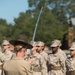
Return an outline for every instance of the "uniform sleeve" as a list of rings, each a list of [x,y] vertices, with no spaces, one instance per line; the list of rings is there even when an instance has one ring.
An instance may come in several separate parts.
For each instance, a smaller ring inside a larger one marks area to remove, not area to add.
[[[44,57],[46,62],[48,61],[48,53],[47,55],[46,53]]]
[[[30,69],[30,64],[28,64],[28,66],[26,70],[27,70],[27,75],[33,75],[33,73]]]
[[[60,54],[60,58],[59,61],[60,61],[60,64],[62,68],[62,71],[64,74],[66,74],[66,54],[64,54],[62,55],[62,54]],[[64,56],[63,56],[64,55]]]
[[[11,52],[10,54],[6,55],[5,56],[4,53],[0,59],[3,63],[4,62],[7,61],[11,59],[13,55]]]
[[[67,71],[70,69],[71,65],[71,63],[69,59],[66,60],[66,65]]]
[[[26,75],[33,75],[33,73],[30,69],[30,64],[28,62],[26,63],[21,67],[22,69],[22,70],[21,74]]]

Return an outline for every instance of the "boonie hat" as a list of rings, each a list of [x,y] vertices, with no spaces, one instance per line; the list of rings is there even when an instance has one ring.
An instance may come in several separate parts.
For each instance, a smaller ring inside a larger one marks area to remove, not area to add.
[[[12,40],[8,41],[11,42],[9,43],[15,46],[23,47],[24,46],[28,48],[26,49],[31,49],[33,46],[32,45],[28,43],[23,40]]]

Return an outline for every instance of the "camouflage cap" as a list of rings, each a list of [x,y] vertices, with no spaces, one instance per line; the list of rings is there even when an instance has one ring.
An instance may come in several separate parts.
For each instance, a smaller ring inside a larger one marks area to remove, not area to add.
[[[52,41],[52,43],[51,47],[55,47],[59,46],[60,48],[61,44],[61,41],[56,39],[57,40]]]
[[[30,43],[32,46],[37,46],[37,42],[35,40],[32,44],[32,40]]]
[[[75,50],[75,42],[73,42],[70,47],[69,49],[71,50]]]
[[[37,44],[37,46],[44,46],[46,44],[44,42],[40,41],[38,41]]]
[[[10,44],[9,41],[5,40],[3,40],[2,45],[9,45]]]

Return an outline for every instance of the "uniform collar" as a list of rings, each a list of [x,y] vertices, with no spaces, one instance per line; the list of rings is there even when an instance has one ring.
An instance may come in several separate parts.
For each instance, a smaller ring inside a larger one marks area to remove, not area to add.
[[[39,54],[43,54],[45,52],[43,51]]]
[[[22,60],[24,58],[18,57],[14,57],[11,59],[16,60]]]

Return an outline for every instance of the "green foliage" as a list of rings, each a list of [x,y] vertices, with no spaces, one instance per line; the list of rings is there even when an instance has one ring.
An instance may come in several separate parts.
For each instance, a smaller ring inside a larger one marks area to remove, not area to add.
[[[68,0],[64,0],[63,2],[60,0],[28,0],[29,7],[32,9],[27,10],[25,14],[25,12],[21,12],[18,18],[14,18],[15,25],[14,23],[14,25],[10,24],[7,23],[6,20],[0,19],[0,43],[1,45],[2,40],[5,39],[11,40],[12,39],[22,39],[28,42],[32,40],[33,35],[36,23],[41,7],[43,6],[43,11],[41,15],[40,20],[38,24],[37,30],[36,32],[35,41],[44,41],[46,44],[47,45],[49,46],[50,45],[52,40],[57,39],[61,39],[59,40],[63,41],[63,35],[68,32],[68,29],[69,25],[67,23],[68,18],[66,17],[66,13],[71,14],[68,16],[72,17],[73,16],[74,18],[75,14],[75,11],[71,4],[72,2],[73,4],[72,0],[71,3],[66,6],[61,5],[63,6],[59,5],[62,4],[67,4],[68,2]],[[74,25],[74,29],[75,31],[75,27]],[[52,9],[49,8],[51,7]],[[54,8],[53,6],[54,4]],[[71,8],[71,12],[70,10]]]

